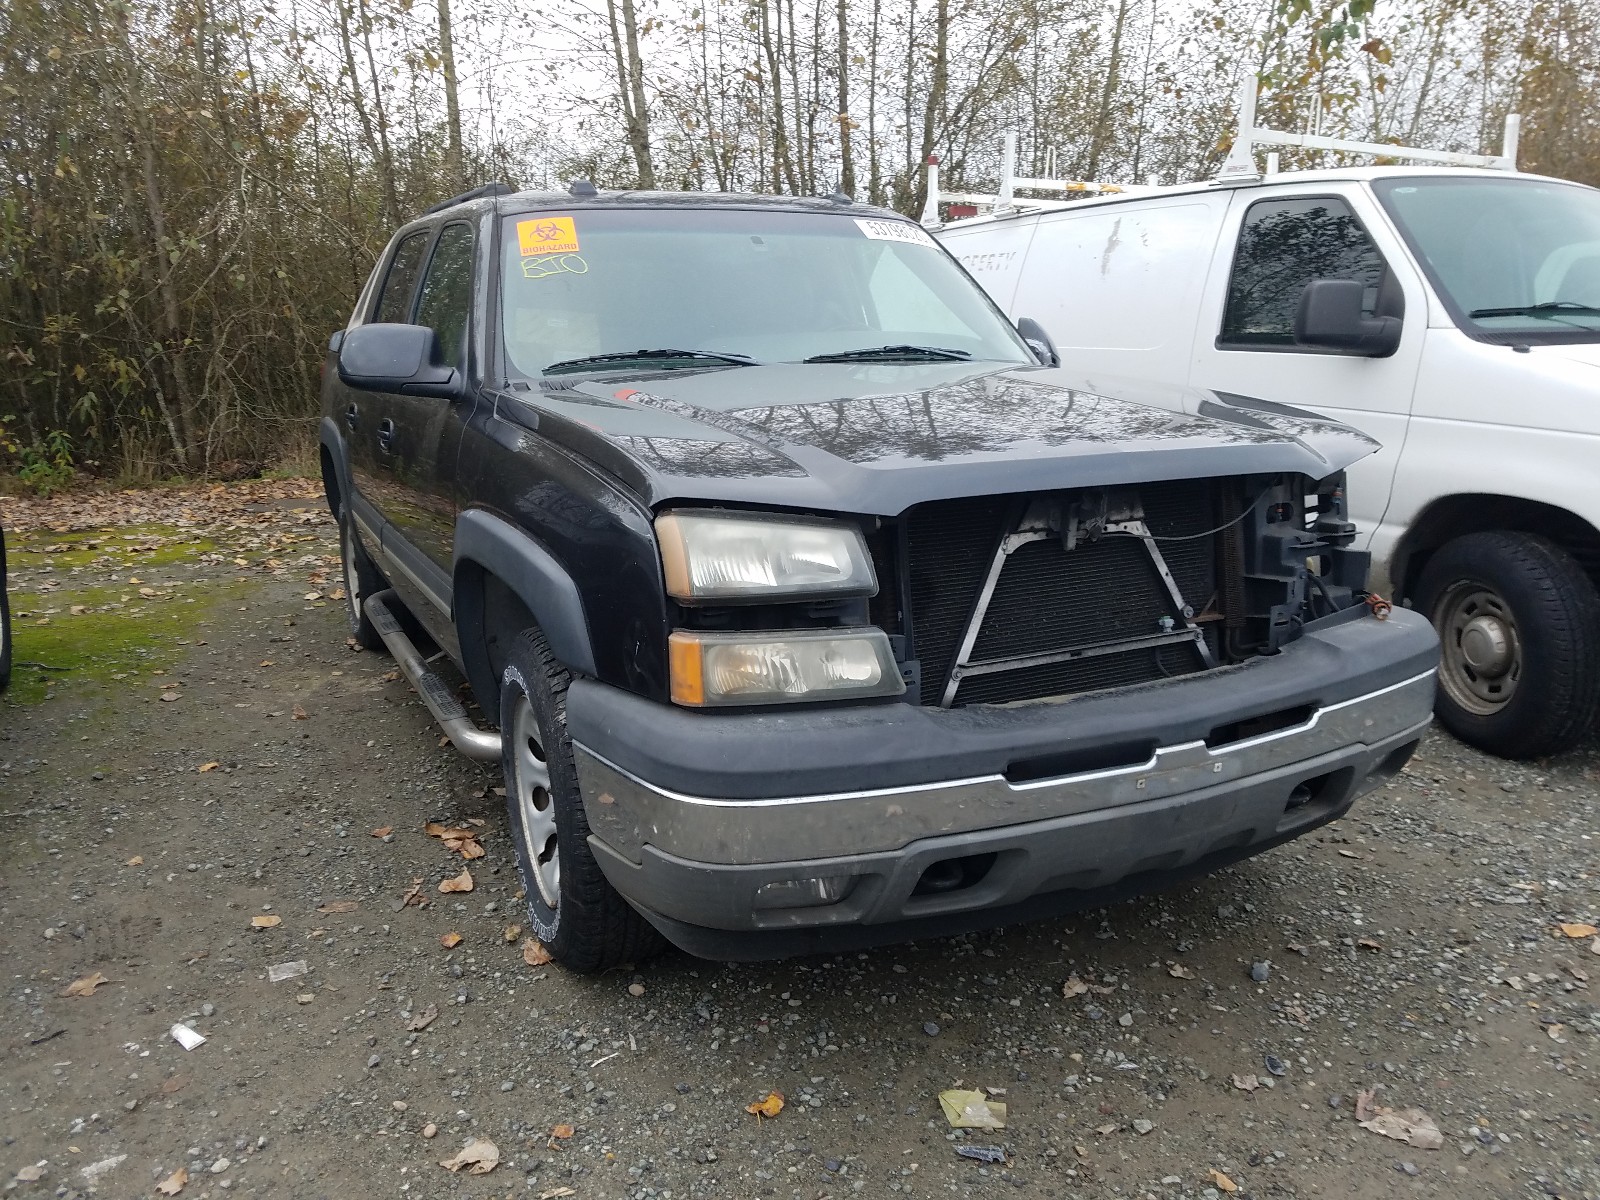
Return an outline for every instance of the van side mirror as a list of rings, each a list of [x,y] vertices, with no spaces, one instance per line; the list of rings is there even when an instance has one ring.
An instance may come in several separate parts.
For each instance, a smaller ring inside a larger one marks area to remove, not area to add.
[[[1294,337],[1297,345],[1327,349],[1367,357],[1385,357],[1393,355],[1399,346],[1402,329],[1402,319],[1390,316],[1366,316],[1362,310],[1365,287],[1359,280],[1315,279],[1308,283],[1303,291],[1294,321]]]
[[[1052,367],[1060,367],[1060,357],[1049,335],[1037,321],[1032,318],[1019,318],[1016,324],[1018,333],[1028,345],[1041,365]]]
[[[338,373],[342,382],[353,388],[453,399],[460,393],[460,377],[455,367],[437,364],[437,339],[433,330],[424,326],[394,323],[374,323],[358,326],[347,331],[337,352]]]

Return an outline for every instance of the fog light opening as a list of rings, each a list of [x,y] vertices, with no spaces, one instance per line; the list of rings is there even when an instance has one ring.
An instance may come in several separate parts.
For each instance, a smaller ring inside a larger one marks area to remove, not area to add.
[[[912,892],[913,896],[945,894],[973,886],[984,878],[994,864],[998,856],[992,853],[938,860],[925,868]]]
[[[764,884],[755,894],[752,905],[757,909],[813,908],[840,902],[852,892],[859,877],[852,875],[840,875],[775,881]]]

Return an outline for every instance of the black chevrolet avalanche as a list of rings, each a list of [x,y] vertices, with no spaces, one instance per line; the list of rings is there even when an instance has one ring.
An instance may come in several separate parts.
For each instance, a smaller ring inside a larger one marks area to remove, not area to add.
[[[584,972],[640,959],[664,938],[697,955],[743,959],[853,947],[1056,915],[1234,861],[1331,821],[1406,764],[1430,720],[1438,642],[1425,621],[1369,595],[1346,509],[1344,469],[1375,446],[1351,429],[1269,400],[1079,388],[1035,324],[1011,325],[945,251],[900,215],[848,201],[715,194],[605,193],[583,183],[564,193],[516,194],[496,184],[439,206],[395,233],[324,363],[321,470],[340,529],[353,638],[389,650],[458,749],[501,764],[533,929],[560,963]],[[437,651],[463,675],[482,712],[464,705]]]

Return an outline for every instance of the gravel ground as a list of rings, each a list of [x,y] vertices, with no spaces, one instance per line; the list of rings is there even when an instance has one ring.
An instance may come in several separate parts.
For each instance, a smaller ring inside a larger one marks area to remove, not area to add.
[[[157,591],[195,604],[193,620],[139,649],[143,668],[56,674],[39,703],[0,702],[0,944],[5,966],[0,1091],[0,1178],[19,1195],[148,1195],[183,1167],[183,1196],[796,1197],[983,1195],[1043,1197],[1600,1197],[1593,1051],[1600,1038],[1600,941],[1562,936],[1559,923],[1595,922],[1600,744],[1542,766],[1498,763],[1435,733],[1410,769],[1338,825],[1199,882],[1074,919],[863,953],[754,965],[711,964],[676,954],[594,979],[525,964],[514,930],[523,918],[495,773],[453,755],[387,658],[349,648],[337,598],[337,541],[326,518],[290,508],[282,516],[302,542],[213,547],[148,573]],[[73,594],[128,583],[126,562],[23,566],[11,587],[42,599],[19,622],[17,656],[27,662],[31,622],[68,620]],[[1358,1093],[1380,1106],[1423,1109],[1442,1131],[1442,1148],[1415,1147],[1357,1125]],[[938,1092],[955,1086],[1003,1090],[1005,1129],[956,1133],[941,1114]],[[477,822],[486,856],[467,864],[422,830],[426,821]],[[440,1167],[472,1137],[496,1143],[500,1164],[481,1177]],[[772,1120],[745,1111],[775,1089],[787,1103]],[[85,997],[59,993],[94,971],[110,980]],[[436,890],[467,865],[476,885],[468,895]],[[306,975],[272,983],[268,966],[304,960]],[[207,1040],[186,1052],[168,1031],[185,1022]],[[985,1164],[957,1151],[998,1146],[1004,1161]]]

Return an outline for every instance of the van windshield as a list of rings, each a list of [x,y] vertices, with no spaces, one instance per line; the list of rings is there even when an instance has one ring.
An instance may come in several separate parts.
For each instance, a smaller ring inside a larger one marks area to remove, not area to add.
[[[502,238],[502,324],[509,371],[522,377],[647,366],[651,369],[701,368],[816,359],[871,362],[966,360],[1033,364],[1034,357],[991,301],[920,227],[906,222],[839,214],[707,207],[657,208],[519,214],[506,217]]]
[[[1552,180],[1451,176],[1390,178],[1374,182],[1375,191],[1428,274],[1459,326],[1473,336],[1500,343],[1563,343],[1600,341],[1600,190]]]

